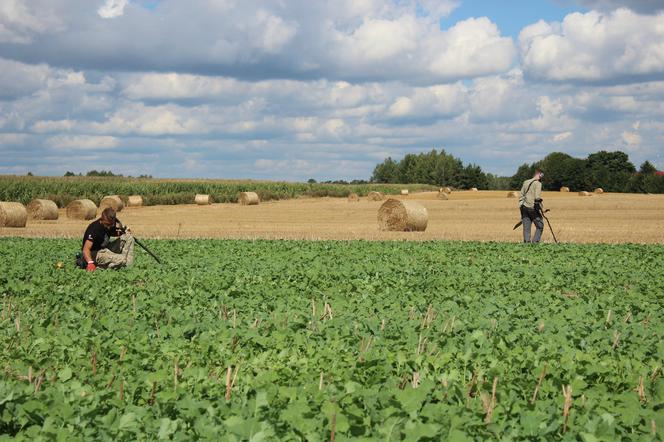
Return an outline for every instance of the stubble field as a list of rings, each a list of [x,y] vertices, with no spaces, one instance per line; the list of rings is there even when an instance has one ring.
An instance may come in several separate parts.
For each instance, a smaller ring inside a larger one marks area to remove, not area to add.
[[[438,200],[434,191],[394,197],[418,201],[428,209],[429,223],[425,232],[379,232],[377,225],[377,212],[382,202],[371,202],[363,198],[358,202],[349,202],[344,198],[300,198],[289,200],[264,202],[257,206],[243,206],[229,203],[206,206],[186,205],[125,208],[118,217],[133,229],[136,235],[143,238],[185,239],[190,238],[265,239],[329,239],[346,240],[355,239],[378,240],[404,239],[413,240],[465,240],[518,242],[521,238],[521,231],[511,229],[519,219],[516,199],[507,197],[505,191],[453,192],[447,201]],[[552,209],[548,216],[559,241],[575,243],[664,243],[664,195],[607,194],[582,197],[574,193],[545,192],[543,196],[546,208]],[[49,237],[78,238],[89,221],[68,220],[62,208],[59,221],[30,221],[25,229],[0,228],[0,236]],[[553,241],[549,229],[545,226],[544,242]]]

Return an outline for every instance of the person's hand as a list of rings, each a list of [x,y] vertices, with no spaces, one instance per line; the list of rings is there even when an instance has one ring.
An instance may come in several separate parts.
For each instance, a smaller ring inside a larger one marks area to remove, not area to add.
[[[94,272],[96,268],[96,267],[93,261],[89,261],[87,264],[86,271],[89,272]]]

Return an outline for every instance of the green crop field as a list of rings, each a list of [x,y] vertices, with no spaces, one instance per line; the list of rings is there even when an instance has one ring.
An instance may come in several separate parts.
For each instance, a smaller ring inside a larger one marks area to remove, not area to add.
[[[237,202],[238,192],[255,191],[263,201],[294,198],[299,196],[320,197],[346,197],[352,192],[362,196],[371,191],[380,191],[387,194],[398,194],[403,187],[411,191],[434,190],[439,188],[430,185],[406,184],[393,185],[389,184],[343,184],[271,182],[263,181],[197,180],[148,179],[116,177],[54,177],[0,176],[0,201],[17,201],[27,205],[34,198],[44,198],[54,200],[59,207],[64,207],[73,200],[86,197],[98,204],[103,197],[109,195],[120,195],[126,204],[127,195],[143,195],[145,205],[193,204],[195,194],[210,194],[215,202]]]
[[[0,242],[0,371],[0,439],[47,440],[371,440],[654,440],[664,435],[664,246],[542,245],[538,248],[513,244],[433,242],[163,241],[146,242],[166,263],[159,267],[139,248],[135,268],[87,274],[70,264],[79,241],[2,238]]]

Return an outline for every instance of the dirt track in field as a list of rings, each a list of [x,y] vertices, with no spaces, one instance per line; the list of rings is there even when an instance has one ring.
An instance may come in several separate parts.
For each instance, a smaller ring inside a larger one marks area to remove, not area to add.
[[[395,197],[419,202],[427,208],[429,216],[428,226],[425,232],[379,232],[377,225],[377,212],[382,202],[370,202],[363,198],[357,203],[338,198],[313,198],[268,202],[255,206],[242,206],[235,204],[214,204],[210,206],[185,205],[126,208],[118,216],[139,238],[170,238],[305,239],[309,240],[330,239],[348,240],[353,239],[379,240],[400,239],[425,240],[467,240],[520,242],[521,228],[513,232],[512,227],[519,219],[516,199],[506,197],[507,191],[453,192],[447,201],[437,200],[436,193],[428,192]],[[551,209],[548,215],[559,241],[586,243],[664,243],[664,195],[607,194],[582,197],[574,193],[544,192],[545,207]],[[0,236],[51,237],[80,237],[89,222],[69,220],[61,208],[59,221],[29,221],[26,228],[0,228]],[[544,242],[553,242],[552,238],[545,224]]]

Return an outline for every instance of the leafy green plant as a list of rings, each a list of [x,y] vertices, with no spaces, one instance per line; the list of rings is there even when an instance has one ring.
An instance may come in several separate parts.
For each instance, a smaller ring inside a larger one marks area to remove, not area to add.
[[[664,432],[664,308],[663,246],[541,245],[537,250],[514,244],[436,242],[145,241],[166,261],[160,268],[138,249],[135,268],[87,274],[70,264],[78,240],[1,239],[0,244],[0,439],[102,439],[329,440],[333,431],[337,440],[488,440],[650,440]],[[570,406],[565,414],[563,389],[570,392]]]

